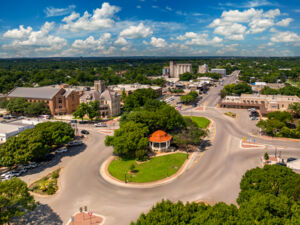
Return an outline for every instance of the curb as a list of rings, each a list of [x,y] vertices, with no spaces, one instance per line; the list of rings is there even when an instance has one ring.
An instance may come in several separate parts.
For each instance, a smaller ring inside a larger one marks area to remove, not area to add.
[[[111,156],[105,161],[102,164],[99,170],[100,175],[104,178],[103,179],[110,183],[121,187],[136,188],[151,188],[167,184],[173,181],[179,177],[186,171],[188,166],[190,163],[194,153],[193,154],[188,157],[190,158],[188,158],[177,172],[169,177],[156,181],[144,183],[124,183],[124,181],[121,181],[109,174],[108,169],[108,167],[111,161],[112,161],[116,158],[115,156]]]

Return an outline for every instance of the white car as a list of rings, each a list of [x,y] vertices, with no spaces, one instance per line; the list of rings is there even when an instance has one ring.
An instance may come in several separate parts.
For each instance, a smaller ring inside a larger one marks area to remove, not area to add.
[[[106,127],[108,126],[104,123],[98,123],[93,126],[97,127]]]
[[[82,145],[83,144],[82,141],[78,140],[75,140],[70,142],[66,145],[69,147]]]
[[[68,151],[69,150],[65,147],[63,147],[61,148],[57,150],[56,149],[56,153],[63,153]]]

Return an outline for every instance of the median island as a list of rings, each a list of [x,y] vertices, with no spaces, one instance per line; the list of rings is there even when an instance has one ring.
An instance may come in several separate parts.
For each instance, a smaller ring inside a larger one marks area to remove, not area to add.
[[[124,160],[120,158],[115,159],[109,164],[108,169],[110,175],[116,178],[121,181],[127,182],[142,183],[151,182],[163,179],[169,177],[177,172],[182,166],[187,158],[187,153],[175,153],[173,154],[169,154],[155,157],[148,160],[144,162],[133,160]]]

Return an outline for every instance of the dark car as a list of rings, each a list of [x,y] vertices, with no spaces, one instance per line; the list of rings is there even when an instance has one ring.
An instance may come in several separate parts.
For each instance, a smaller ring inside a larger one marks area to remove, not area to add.
[[[4,116],[3,119],[11,120],[10,119],[12,118],[9,116]]]
[[[3,117],[2,113],[1,115],[0,113],[0,117]]]
[[[289,162],[297,160],[297,158],[291,157],[287,159],[287,162]]]
[[[90,133],[86,130],[81,130],[81,133],[84,134],[88,134]]]
[[[77,120],[71,120],[70,123],[77,123]]]
[[[83,120],[78,122],[80,123],[78,124],[86,124],[88,122]]]

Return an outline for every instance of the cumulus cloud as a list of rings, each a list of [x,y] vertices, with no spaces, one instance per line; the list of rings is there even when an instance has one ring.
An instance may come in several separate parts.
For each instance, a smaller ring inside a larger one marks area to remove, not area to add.
[[[192,32],[187,32],[183,35],[181,35],[177,37],[177,40],[187,40],[186,43],[188,45],[208,46],[211,45],[219,45],[222,41],[224,39],[217,37],[217,36],[210,40],[209,39],[209,35],[205,33],[201,34],[199,34]]]
[[[93,14],[89,14],[86,10],[81,18],[79,14],[74,12],[70,15],[66,17],[61,20],[66,23],[60,27],[63,30],[67,30],[73,32],[77,32],[81,30],[92,31],[98,30],[102,28],[108,28],[112,27],[115,23],[113,19],[114,15],[118,12],[120,11],[120,7],[115,6],[108,4],[110,3],[104,2],[101,8],[98,8],[93,11]]]
[[[289,26],[289,24],[294,20],[291,18],[285,18],[287,19],[283,19],[275,24],[278,26],[285,27]]]
[[[297,34],[293,32],[288,31],[282,32],[277,31],[277,33],[276,31],[272,37],[271,36],[271,41],[274,42],[295,42],[300,43],[300,36]]]
[[[164,39],[160,38],[152,37],[150,43],[151,45],[157,48],[163,48],[167,46],[167,43]]]
[[[47,7],[44,11],[46,15],[46,17],[54,17],[59,16],[66,15],[72,12],[76,7],[75,5],[70,5],[66,8],[61,8]]]
[[[120,32],[120,37],[122,37],[130,39],[145,38],[151,35],[152,35],[153,32],[151,28],[149,27],[144,26],[144,24],[142,23],[140,23],[136,26],[132,25]]]
[[[265,12],[261,9],[251,8],[243,11],[235,10],[223,11],[221,17],[214,20],[208,27],[214,28],[214,33],[222,35],[227,39],[236,40],[243,40],[246,34],[253,34],[260,33],[275,25],[274,19],[281,14],[279,9],[269,10]]]
[[[25,30],[22,25],[17,29],[10,30],[4,33],[3,37],[10,38],[14,40],[8,44],[2,45],[2,49],[9,50],[14,52],[18,52],[22,55],[26,56],[30,56],[30,52],[46,52],[57,51],[63,48],[68,42],[63,38],[56,36],[50,34],[54,27],[54,22],[46,22],[41,28],[41,29],[37,31],[33,31],[31,27],[27,27]]]
[[[127,40],[126,39],[122,37],[118,37],[118,39],[113,43],[116,45],[124,45],[128,44]]]

